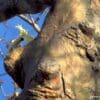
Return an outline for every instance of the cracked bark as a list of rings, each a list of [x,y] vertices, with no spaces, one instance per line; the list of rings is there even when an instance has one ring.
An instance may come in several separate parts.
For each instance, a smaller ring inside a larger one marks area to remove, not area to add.
[[[86,0],[75,0],[77,1],[71,0],[58,0],[53,12],[49,14],[48,18],[42,31],[36,39],[32,41],[23,48],[21,53],[20,53],[16,59],[12,57],[11,56],[11,55],[15,55],[13,52],[17,53],[16,49],[12,52],[9,53],[9,57],[4,59],[5,67],[7,71],[19,85],[23,90],[21,94],[15,99],[18,100],[41,100],[39,99],[46,100],[88,100],[92,97],[93,100],[99,100],[100,92],[100,49],[99,47],[100,43],[97,37],[100,39],[100,29],[97,27],[100,27],[100,22],[99,24],[100,18],[100,6],[95,6],[96,2],[96,1],[91,2],[91,3]],[[84,31],[80,28],[80,24],[84,26],[83,21],[87,27],[84,28]],[[92,28],[90,27],[95,28],[95,32],[89,29]],[[93,36],[89,33],[93,32]],[[91,61],[92,57],[96,58],[92,60]],[[12,71],[10,68],[12,68],[13,67]],[[94,97],[98,96],[98,98]],[[81,12],[84,11],[86,12]],[[93,27],[91,26],[94,25]]]

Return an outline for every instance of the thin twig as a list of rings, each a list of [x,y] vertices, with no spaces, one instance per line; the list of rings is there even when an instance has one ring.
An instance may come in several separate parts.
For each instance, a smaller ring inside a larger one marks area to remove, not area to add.
[[[43,13],[42,11],[41,14],[40,12],[38,16],[35,20],[36,23],[40,20]]]
[[[45,19],[42,25],[41,30],[44,28],[47,18],[49,15],[49,13],[51,9],[51,7],[47,7],[43,13],[42,15],[44,15],[45,12],[46,17],[45,15]]]
[[[36,31],[37,28],[37,31],[39,34],[41,30],[37,23],[33,18],[31,14],[29,14],[30,19],[32,24]]]
[[[1,87],[1,91],[5,98],[6,97],[8,96],[5,92],[1,84],[0,89]]]

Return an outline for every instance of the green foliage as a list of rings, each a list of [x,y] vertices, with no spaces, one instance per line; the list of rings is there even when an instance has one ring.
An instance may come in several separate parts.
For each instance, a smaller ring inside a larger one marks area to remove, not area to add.
[[[27,43],[31,41],[32,39],[33,41],[33,37],[29,34],[27,30],[22,27],[22,25],[17,25],[16,27],[19,31],[19,35],[24,38],[24,39]]]

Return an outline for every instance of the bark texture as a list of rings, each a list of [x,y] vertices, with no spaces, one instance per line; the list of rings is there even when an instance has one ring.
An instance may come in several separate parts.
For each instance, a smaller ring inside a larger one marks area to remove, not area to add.
[[[18,100],[72,100],[99,100],[100,98],[100,1],[98,0],[57,0],[56,4],[53,11],[50,13],[46,22],[43,30],[39,36],[34,40],[32,41],[23,48],[17,48],[10,52],[4,60],[5,68],[7,71],[13,78],[17,83],[23,90],[21,94],[15,99]]]

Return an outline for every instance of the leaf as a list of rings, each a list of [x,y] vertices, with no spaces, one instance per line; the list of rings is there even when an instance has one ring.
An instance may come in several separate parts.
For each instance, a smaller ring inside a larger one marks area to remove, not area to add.
[[[22,25],[17,25],[16,27],[19,31],[20,32],[20,36],[24,38],[24,39],[27,43],[31,41],[32,39],[33,41],[33,37],[29,34],[28,35],[28,31],[23,28]]]

